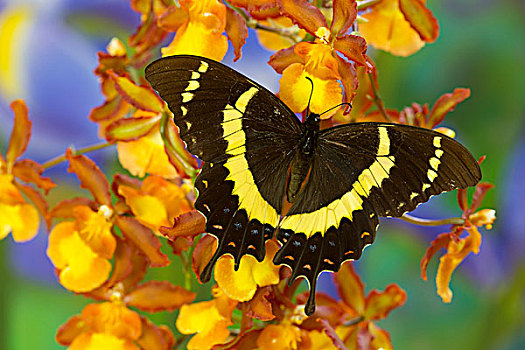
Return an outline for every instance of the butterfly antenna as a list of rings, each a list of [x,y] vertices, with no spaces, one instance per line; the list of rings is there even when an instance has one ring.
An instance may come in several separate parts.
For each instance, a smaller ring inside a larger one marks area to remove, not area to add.
[[[336,108],[338,108],[344,105],[348,106],[350,109],[350,110],[352,109],[352,105],[350,103],[344,102],[331,108],[327,110],[320,114],[320,116]]]
[[[308,77],[304,77],[311,83],[311,93],[310,93],[308,102],[307,107],[307,112],[305,118],[306,119],[307,119],[309,114],[310,114],[310,110],[309,108],[311,101],[311,97],[312,99],[314,85],[312,79]]]

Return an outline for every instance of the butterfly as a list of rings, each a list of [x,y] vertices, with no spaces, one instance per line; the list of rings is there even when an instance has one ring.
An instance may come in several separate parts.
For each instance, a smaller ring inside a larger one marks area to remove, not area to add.
[[[314,314],[317,276],[324,270],[337,272],[344,261],[359,259],[364,248],[373,243],[380,216],[399,217],[438,193],[475,185],[481,178],[480,166],[467,149],[453,139],[432,130],[399,124],[371,122],[345,124],[321,130],[319,114],[309,113],[303,124],[282,101],[264,87],[229,67],[208,58],[186,55],[161,58],[151,63],[145,70],[146,79],[168,105],[188,150],[204,163],[195,183],[199,195],[194,205],[206,218],[206,232],[218,238],[218,247],[200,277],[203,282],[209,281],[216,261],[224,254],[231,254],[238,269],[241,258],[248,253],[261,262],[265,256],[265,241],[275,236],[282,245],[273,260],[274,264],[284,264],[292,269],[290,282],[302,276],[309,282],[310,292],[305,308],[306,315]],[[289,203],[287,212],[283,213],[285,203]]]

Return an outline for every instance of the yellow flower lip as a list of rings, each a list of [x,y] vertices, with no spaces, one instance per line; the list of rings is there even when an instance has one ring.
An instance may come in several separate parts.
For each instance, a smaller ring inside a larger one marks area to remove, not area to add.
[[[14,183],[14,177],[10,174],[0,174],[0,240],[5,238],[10,232],[15,242],[25,242],[35,237],[38,231],[40,220],[37,209],[31,204],[26,202],[21,193]]]
[[[233,258],[229,256],[223,256],[217,263],[215,269],[215,279],[219,286],[229,298],[242,302],[250,300],[254,297],[258,286],[261,287],[272,285],[279,283],[279,267],[273,264],[272,260],[278,248],[277,244],[273,241],[269,240],[266,244],[266,254],[265,258],[262,262],[258,262],[254,257],[249,255],[242,258],[240,264],[239,269],[235,272]]]

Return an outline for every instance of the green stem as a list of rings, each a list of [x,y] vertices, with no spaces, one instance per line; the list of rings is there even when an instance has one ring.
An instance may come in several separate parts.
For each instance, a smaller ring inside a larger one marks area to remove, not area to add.
[[[9,317],[12,321],[13,314],[11,314],[7,311],[8,309],[9,291],[10,291],[17,290],[12,288],[9,290],[8,287],[13,285],[14,282],[12,277],[11,272],[7,267],[7,248],[6,241],[0,243],[0,274],[2,277],[2,282],[0,286],[0,308],[3,312],[0,312],[0,348],[7,349],[8,344],[8,336],[12,335],[7,332],[9,328]]]
[[[376,88],[372,73],[368,73],[372,89],[374,95],[373,97],[373,101],[376,105],[382,115],[385,119],[386,120],[390,122],[393,122],[389,115],[388,114],[384,106],[384,104]]]
[[[422,226],[429,226],[452,225],[464,225],[466,221],[462,218],[458,217],[444,219],[434,220],[425,219],[419,218],[409,215],[405,213],[401,218],[402,219],[410,223]]]
[[[183,267],[184,283],[184,288],[188,290],[192,290],[192,280],[193,280],[191,272],[192,272],[191,265],[191,256],[187,257],[187,252],[182,252],[180,255],[181,262]]]
[[[114,145],[113,143],[103,142],[105,143],[101,143],[92,145],[76,150],[72,151],[74,155],[78,155],[105,148]],[[45,170],[67,160],[65,155],[61,155],[51,159],[43,163],[42,166]]]
[[[182,334],[181,336],[175,339],[175,344],[173,345],[173,349],[177,349],[181,348],[182,344],[190,337],[190,335]]]

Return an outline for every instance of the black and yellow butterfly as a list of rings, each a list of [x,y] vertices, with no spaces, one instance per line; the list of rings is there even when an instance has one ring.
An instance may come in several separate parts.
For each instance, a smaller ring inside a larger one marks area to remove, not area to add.
[[[206,231],[219,239],[218,248],[200,277],[202,281],[209,281],[216,259],[225,254],[232,254],[237,268],[243,255],[249,254],[261,262],[265,255],[265,241],[276,235],[282,246],[274,258],[274,263],[288,265],[292,270],[291,281],[302,275],[310,282],[310,295],[305,308],[306,314],[311,315],[315,309],[315,292],[317,277],[323,270],[338,271],[343,261],[360,258],[363,249],[374,241],[379,216],[399,217],[440,192],[476,185],[481,177],[479,165],[470,153],[458,142],[442,134],[423,128],[387,123],[355,123],[319,130],[319,115],[310,113],[304,123],[281,101],[271,92],[243,75],[220,63],[203,57],[183,55],[159,59],[146,67],[146,78],[167,103],[189,151],[204,162],[196,183],[199,196],[194,206],[207,217]],[[288,212],[282,215],[284,200],[292,204]]]

